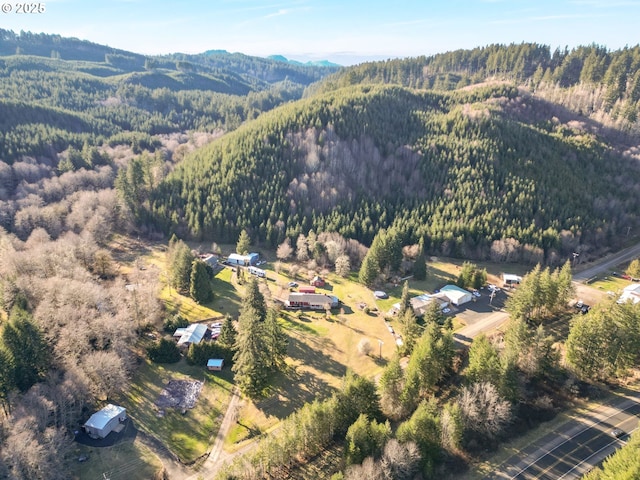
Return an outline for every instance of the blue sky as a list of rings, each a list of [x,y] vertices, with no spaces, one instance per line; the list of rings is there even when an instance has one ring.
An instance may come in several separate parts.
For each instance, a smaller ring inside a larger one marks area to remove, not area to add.
[[[493,43],[532,42],[549,44],[552,48],[597,43],[613,49],[640,44],[640,0],[323,0],[186,0],[182,2],[163,0],[45,0],[46,12],[41,14],[0,13],[0,28],[62,34],[145,54],[198,53],[212,48],[261,56],[280,54],[299,60],[327,59],[345,65],[371,60],[432,54],[462,48],[472,48]]]

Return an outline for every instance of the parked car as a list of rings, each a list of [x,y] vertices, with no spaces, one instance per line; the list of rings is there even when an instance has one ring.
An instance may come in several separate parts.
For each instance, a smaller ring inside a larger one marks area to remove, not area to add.
[[[578,301],[575,306],[575,308],[580,309],[584,306],[583,300],[578,300]]]
[[[215,322],[211,324],[211,328],[214,329],[223,327],[222,326],[222,322]]]
[[[449,308],[444,308],[443,310],[442,308],[442,313],[447,314],[451,312],[451,309]]]
[[[614,438],[619,438],[623,436],[625,432],[620,429],[616,428],[610,432],[611,434]]]
[[[298,286],[299,285],[295,282],[289,282],[288,285],[289,288],[294,288]]]
[[[481,297],[481,293],[479,291],[475,290],[473,292],[472,290],[472,295],[476,297]]]
[[[374,291],[373,294],[375,298],[380,299],[384,299],[388,298],[388,294],[386,292],[382,291]]]

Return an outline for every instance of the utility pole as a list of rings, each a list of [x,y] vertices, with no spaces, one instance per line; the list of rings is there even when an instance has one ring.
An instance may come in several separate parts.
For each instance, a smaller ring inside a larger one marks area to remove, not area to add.
[[[575,267],[576,260],[579,255],[579,253],[573,252],[573,267]]]
[[[380,360],[382,358],[381,353],[382,346],[384,343],[382,340],[378,339],[379,347],[379,356]]]

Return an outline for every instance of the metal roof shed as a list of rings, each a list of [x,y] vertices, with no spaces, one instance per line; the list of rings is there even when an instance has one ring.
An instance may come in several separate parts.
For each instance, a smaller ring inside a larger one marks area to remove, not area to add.
[[[104,438],[122,422],[127,419],[126,410],[124,407],[109,404],[99,411],[94,413],[83,426],[88,435],[93,438]]]
[[[207,364],[207,366],[208,370],[215,371],[221,371],[223,368],[224,364],[224,360],[222,359],[208,359]]]

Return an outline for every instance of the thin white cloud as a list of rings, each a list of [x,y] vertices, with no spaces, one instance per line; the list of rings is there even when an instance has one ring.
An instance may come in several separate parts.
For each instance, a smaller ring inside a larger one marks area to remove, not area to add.
[[[430,21],[430,19],[429,19],[421,18],[423,19],[418,19],[405,21],[401,21],[389,23],[382,25],[385,27],[402,27],[406,26],[417,25],[426,23]]]
[[[519,24],[535,22],[543,22],[578,19],[600,18],[610,15],[594,14],[566,14],[562,15],[533,16],[526,17],[512,18],[501,20],[493,20],[488,23],[495,25],[500,25]]]
[[[581,6],[585,6],[597,8],[627,7],[640,7],[640,0],[571,0],[570,3],[576,5]]]
[[[283,8],[285,9],[280,9],[276,12],[265,15],[264,18],[272,18],[285,15],[292,13],[295,10],[293,9]]]

